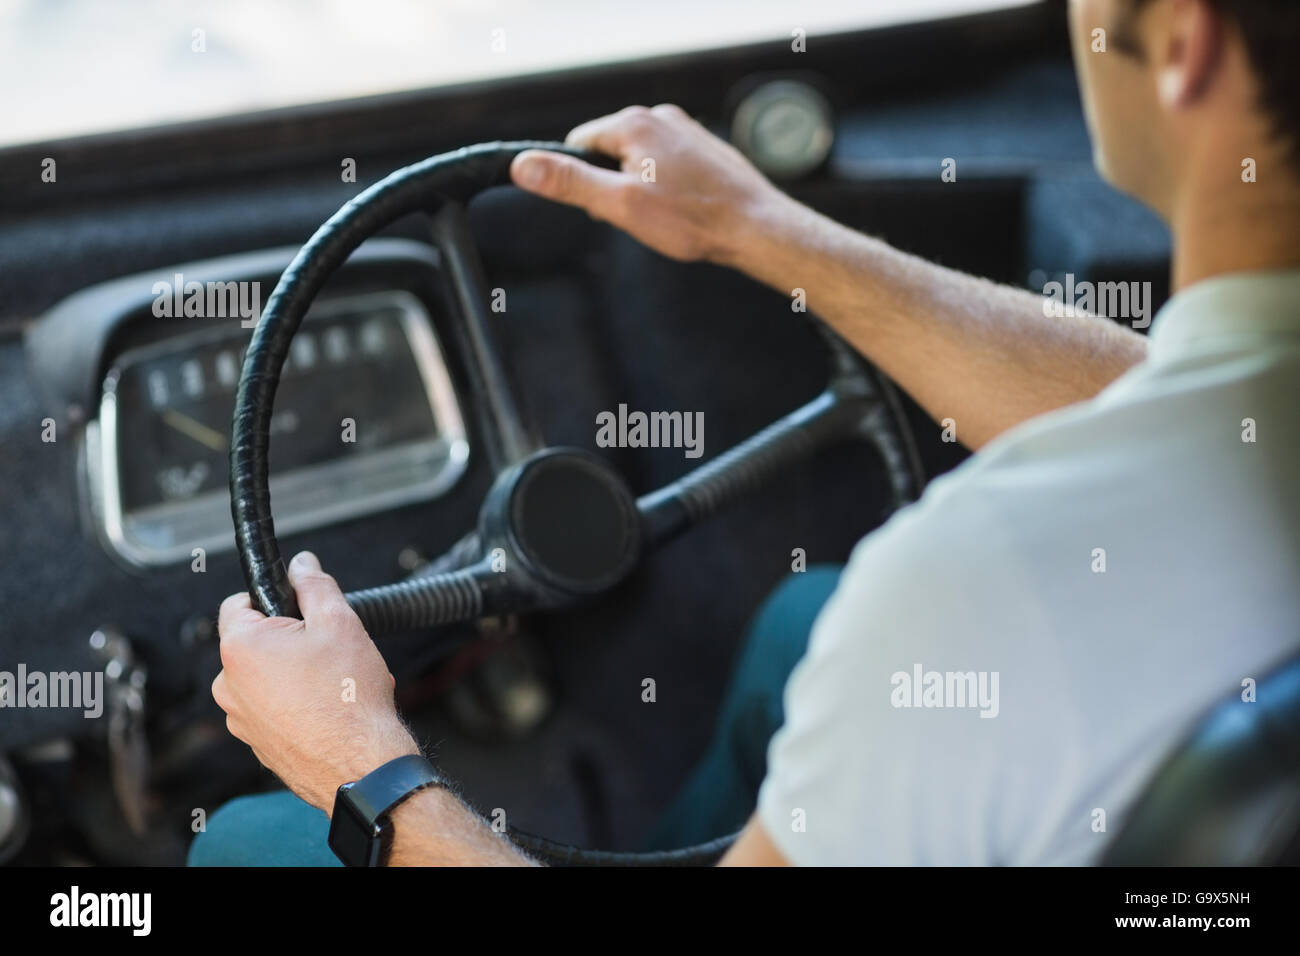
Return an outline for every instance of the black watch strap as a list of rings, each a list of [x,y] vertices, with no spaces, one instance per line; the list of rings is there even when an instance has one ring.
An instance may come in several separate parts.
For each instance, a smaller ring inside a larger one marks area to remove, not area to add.
[[[446,784],[445,780],[425,757],[417,754],[400,757],[385,763],[357,781],[343,784],[337,791],[330,827],[328,842],[332,851],[347,866],[384,866],[391,843],[392,827],[389,815],[401,802],[422,789]]]

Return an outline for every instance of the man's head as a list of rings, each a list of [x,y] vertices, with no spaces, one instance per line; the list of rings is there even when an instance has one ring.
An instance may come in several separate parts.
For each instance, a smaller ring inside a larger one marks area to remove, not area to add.
[[[1070,20],[1076,63],[1098,169],[1111,183],[1145,201],[1168,218],[1190,185],[1223,176],[1223,183],[1239,181],[1243,159],[1255,159],[1259,169],[1300,183],[1300,14],[1299,0],[1071,0]]]

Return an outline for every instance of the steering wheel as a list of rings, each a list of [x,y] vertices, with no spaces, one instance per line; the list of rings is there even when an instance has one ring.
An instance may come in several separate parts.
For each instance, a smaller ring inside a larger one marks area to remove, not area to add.
[[[324,283],[366,238],[408,213],[427,212],[458,311],[459,344],[478,418],[479,438],[496,477],[482,505],[477,530],[435,567],[447,569],[345,595],[370,635],[437,627],[493,616],[572,606],[596,598],[622,581],[646,554],[760,485],[780,470],[831,443],[854,437],[867,438],[880,453],[897,506],[914,499],[925,482],[912,436],[894,390],[887,380],[822,325],[833,363],[829,384],[818,397],[665,487],[637,498],[613,467],[584,449],[546,446],[520,397],[499,341],[478,255],[468,228],[466,204],[485,188],[508,184],[511,160],[524,149],[539,148],[567,153],[607,167],[611,159],[546,141],[489,142],[434,156],[394,172],[345,204],[318,229],[284,271],[252,335],[236,392],[230,450],[231,506],[238,552],[253,604],[268,616],[301,616],[273,530],[268,473],[269,433],[276,388],[292,338]],[[629,854],[582,850],[510,830],[515,843],[558,864],[675,864],[709,862],[724,853],[730,837],[677,852]]]

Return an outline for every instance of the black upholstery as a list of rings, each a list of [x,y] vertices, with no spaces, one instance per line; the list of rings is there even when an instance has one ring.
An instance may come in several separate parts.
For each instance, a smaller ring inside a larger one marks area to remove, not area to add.
[[[1270,865],[1300,863],[1300,657],[1292,658],[1257,682],[1254,702],[1243,701],[1240,687],[1215,707],[1157,773],[1133,809],[1102,861],[1103,865],[1130,866]]]

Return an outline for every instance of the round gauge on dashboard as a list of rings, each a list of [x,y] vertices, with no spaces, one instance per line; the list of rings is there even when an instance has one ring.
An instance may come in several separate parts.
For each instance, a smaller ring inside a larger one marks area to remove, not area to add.
[[[277,531],[300,530],[437,496],[452,485],[464,469],[469,448],[456,397],[424,304],[409,292],[394,290],[323,300],[311,310],[291,344],[275,399],[270,431],[274,439],[270,483],[277,510]],[[87,430],[87,453],[92,489],[103,535],[114,551],[132,564],[146,566],[190,559],[193,549],[220,550],[231,548],[228,463],[231,411],[249,334],[236,324],[163,339],[118,355],[106,376],[97,420]]]
[[[834,120],[832,108],[824,95],[811,84],[793,79],[781,79],[763,83],[744,96],[733,114],[731,136],[733,143],[765,174],[775,179],[795,179],[811,173],[827,162],[834,140]]]

